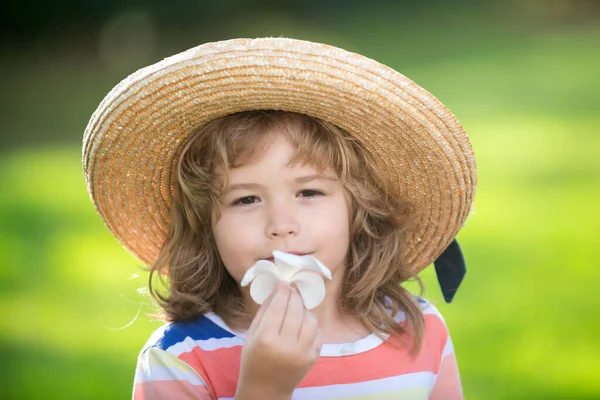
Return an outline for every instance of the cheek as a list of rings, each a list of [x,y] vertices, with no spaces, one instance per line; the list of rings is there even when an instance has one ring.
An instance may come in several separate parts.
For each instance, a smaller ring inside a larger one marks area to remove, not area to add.
[[[349,226],[349,214],[345,199],[332,203],[314,220],[320,227],[314,232],[319,232],[318,236],[320,241],[334,245],[336,255],[340,255],[345,256],[348,249],[350,237]]]
[[[213,225],[213,233],[218,251],[223,263],[230,274],[238,283],[252,263],[251,255],[253,254],[254,242],[253,238],[256,238],[256,234],[251,232],[252,224],[239,224],[239,219],[229,218],[225,215],[222,215],[218,222]]]
[[[349,237],[350,217],[350,213],[348,203],[345,197],[341,197],[338,202],[334,205],[330,211],[330,215],[332,216],[337,229],[339,237]]]
[[[249,218],[245,216],[223,214],[218,222],[212,227],[216,237],[218,235],[220,241],[224,243],[232,243],[244,247],[247,242],[256,236],[258,224],[255,218]]]

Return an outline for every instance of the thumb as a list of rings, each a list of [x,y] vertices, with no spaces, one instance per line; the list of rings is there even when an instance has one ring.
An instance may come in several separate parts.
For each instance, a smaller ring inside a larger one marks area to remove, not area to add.
[[[248,335],[256,331],[260,325],[265,313],[269,307],[271,303],[272,299],[281,287],[281,283],[278,282],[273,289],[265,301],[260,307],[252,321],[248,331]]]

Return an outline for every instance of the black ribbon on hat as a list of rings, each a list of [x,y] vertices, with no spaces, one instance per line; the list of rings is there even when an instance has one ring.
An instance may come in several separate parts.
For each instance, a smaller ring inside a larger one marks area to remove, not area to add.
[[[442,293],[446,302],[450,303],[453,299],[457,290],[461,283],[466,273],[466,265],[462,251],[456,239],[454,239],[446,249],[434,262],[435,270]]]

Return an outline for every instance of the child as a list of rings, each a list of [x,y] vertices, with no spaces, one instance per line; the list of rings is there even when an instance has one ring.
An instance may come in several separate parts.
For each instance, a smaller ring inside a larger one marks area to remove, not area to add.
[[[85,132],[83,161],[89,192],[104,222],[126,248],[151,267],[150,288],[168,323],[154,333],[139,355],[133,399],[264,399],[397,398],[453,400],[463,398],[456,360],[446,325],[434,306],[414,296],[400,285],[438,258],[455,237],[469,213],[475,188],[475,162],[470,143],[458,121],[438,100],[399,73],[365,57],[330,46],[290,39],[235,39],[202,45],[139,71],[117,85],[98,107]],[[331,270],[322,303],[310,312],[294,284],[279,282],[262,306],[254,302],[247,287],[239,285],[249,268],[259,261],[272,259],[274,250],[315,257]]]

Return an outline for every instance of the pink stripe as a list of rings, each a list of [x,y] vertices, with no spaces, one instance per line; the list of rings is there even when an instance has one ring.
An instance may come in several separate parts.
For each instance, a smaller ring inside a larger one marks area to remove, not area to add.
[[[162,381],[153,381],[141,383],[137,383],[134,387],[133,396],[133,400],[155,400],[174,399],[197,400],[214,400],[206,387],[201,385],[191,385],[188,381],[180,380],[164,380]]]

